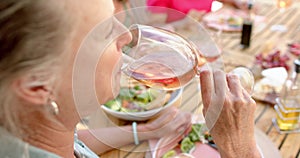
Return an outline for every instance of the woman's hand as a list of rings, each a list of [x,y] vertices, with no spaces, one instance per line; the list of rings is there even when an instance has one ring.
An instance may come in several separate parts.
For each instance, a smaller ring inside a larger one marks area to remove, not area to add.
[[[169,107],[163,111],[158,117],[144,124],[140,123],[137,124],[137,134],[139,141],[143,141],[151,139],[155,139],[160,138],[167,135],[176,133],[183,135],[186,129],[190,128],[191,122],[191,114],[187,113],[179,112],[175,107]],[[133,130],[131,124],[126,126],[119,126],[93,129],[89,130],[79,130],[78,133],[79,138],[86,143],[86,145],[90,147],[95,153],[100,154],[112,149],[113,148],[118,148],[129,144],[134,143]]]
[[[227,157],[242,157],[246,158],[251,157],[261,157],[256,147],[256,144],[254,136],[254,115],[256,104],[249,94],[242,88],[240,83],[238,77],[234,75],[225,74],[221,71],[216,71],[212,73],[208,71],[203,71],[200,75],[201,90],[204,107],[203,111],[205,116],[206,123],[210,130],[212,136],[222,156],[222,158]]]
[[[182,134],[188,129],[191,127],[191,114],[189,113],[182,112],[178,111],[175,107],[171,107],[166,109],[156,118],[143,125],[140,125],[140,127],[137,131],[148,135],[149,138],[160,138],[169,134],[173,134],[177,133],[178,134]]]

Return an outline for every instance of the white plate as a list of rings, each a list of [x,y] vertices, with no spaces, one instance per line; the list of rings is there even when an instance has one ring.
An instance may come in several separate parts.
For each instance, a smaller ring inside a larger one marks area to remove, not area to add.
[[[181,95],[183,91],[183,89],[179,89],[171,93],[171,96],[168,102],[165,106],[150,110],[141,112],[124,112],[116,111],[106,107],[107,106],[102,105],[101,108],[106,112],[117,118],[125,120],[136,121],[142,121],[150,119],[152,117],[157,114],[164,109],[165,109],[176,103],[181,97]]]

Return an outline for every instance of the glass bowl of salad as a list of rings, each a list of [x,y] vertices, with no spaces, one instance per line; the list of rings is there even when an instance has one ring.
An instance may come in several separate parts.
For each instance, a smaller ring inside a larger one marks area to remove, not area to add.
[[[169,91],[154,89],[142,84],[136,84],[129,86],[121,87],[119,94],[115,99],[109,101],[100,107],[105,111],[105,112],[117,118],[125,120],[136,121],[142,121],[150,119],[164,109],[176,104],[180,100],[182,92],[182,88],[174,91]]]

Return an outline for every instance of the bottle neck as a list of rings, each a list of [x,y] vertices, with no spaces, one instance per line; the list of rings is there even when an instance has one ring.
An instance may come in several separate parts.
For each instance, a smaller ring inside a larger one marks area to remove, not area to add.
[[[299,73],[295,71],[294,71],[291,76],[290,80],[291,80],[293,85],[296,83],[299,78],[299,75],[300,73]]]
[[[300,101],[298,95],[299,97],[300,91],[300,78],[299,76],[300,72],[298,71],[299,69],[299,64],[297,63],[295,63],[294,71],[292,73],[286,81],[282,88],[281,95],[280,94],[282,102],[285,107],[291,107],[289,108],[299,107],[300,105]]]
[[[299,86],[300,86],[300,80],[298,81],[296,80],[300,79],[299,77],[299,73],[298,73],[295,71],[293,71],[291,75],[289,77],[285,82],[285,83],[282,88],[283,88],[281,92],[281,96],[280,94],[282,100],[288,99],[286,98],[290,95],[291,91],[293,91],[295,89],[295,85],[296,87]],[[300,87],[297,87],[299,88],[300,88]]]
[[[248,15],[246,20],[248,21],[252,21],[254,17],[253,16],[252,7],[253,9],[253,2],[250,0],[248,0],[247,8],[248,10]]]

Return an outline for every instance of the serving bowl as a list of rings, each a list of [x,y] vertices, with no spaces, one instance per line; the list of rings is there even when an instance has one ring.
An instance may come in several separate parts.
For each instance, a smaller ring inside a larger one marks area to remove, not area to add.
[[[159,93],[156,99],[149,103],[151,107],[156,107],[145,111],[138,111],[134,112],[128,111],[121,110],[123,111],[118,111],[110,108],[104,105],[101,105],[101,108],[107,113],[115,117],[123,120],[136,121],[143,121],[151,119],[153,117],[158,114],[163,110],[171,106],[175,105],[180,101],[182,92],[183,92],[183,89],[177,89],[179,90],[171,91],[167,91],[164,93]]]

